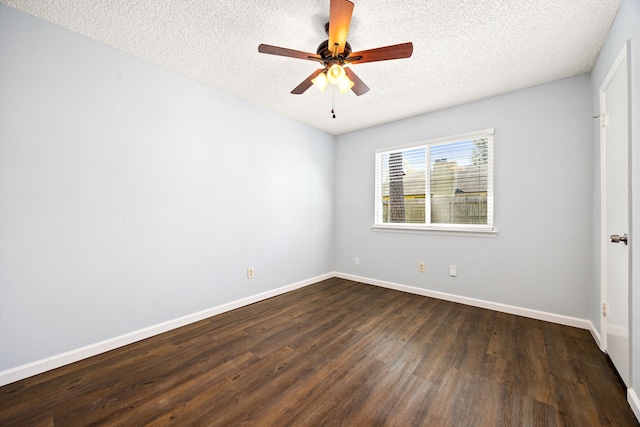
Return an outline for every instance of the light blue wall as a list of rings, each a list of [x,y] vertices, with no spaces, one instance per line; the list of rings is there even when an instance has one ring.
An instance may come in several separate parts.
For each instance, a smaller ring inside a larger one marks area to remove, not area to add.
[[[334,137],[0,4],[0,343],[0,371],[335,270],[345,273],[591,320],[599,326],[599,247],[592,247],[598,228],[598,136],[591,126],[599,83],[625,39],[632,38],[633,127],[640,130],[640,71],[639,1],[625,0],[592,76],[583,75],[348,134]],[[495,220],[498,236],[489,238],[372,232],[374,149],[491,127],[495,128]],[[633,385],[640,381],[639,293],[633,292]],[[633,150],[633,208],[640,199],[640,150]],[[256,278],[248,282],[244,275],[248,265],[256,268]],[[446,274],[449,263],[459,266],[458,278]],[[417,273],[417,261],[427,262],[427,273]],[[640,274],[634,261],[634,288]],[[638,223],[640,210],[634,209],[633,222]]]
[[[629,40],[629,71],[631,90],[630,102],[631,108],[631,183],[632,226],[630,244],[632,255],[631,272],[632,276],[630,316],[631,320],[631,387],[637,391],[640,387],[640,251],[633,242],[640,242],[640,148],[640,87],[640,0],[623,0],[619,11],[591,75],[592,116],[600,113],[599,98],[599,90],[608,72],[624,44]],[[590,319],[600,329],[600,243],[599,239],[600,233],[600,129],[597,123],[594,119],[593,128],[594,173],[593,178],[594,221],[593,226],[593,277],[591,291]]]
[[[0,5],[0,365],[1,371],[239,299],[333,271],[334,137],[159,67],[6,6]],[[255,266],[255,279],[246,280],[246,267]]]
[[[582,75],[337,137],[336,252],[336,270],[358,276],[579,318],[587,318],[590,274],[591,190],[591,129],[589,75]],[[376,149],[478,130],[495,127],[495,223],[498,233],[495,238],[392,233],[371,231],[374,214],[374,153]],[[458,277],[448,277],[449,264],[458,265]],[[418,273],[418,261],[426,261],[427,273]],[[354,265],[354,257],[360,257],[360,266]]]

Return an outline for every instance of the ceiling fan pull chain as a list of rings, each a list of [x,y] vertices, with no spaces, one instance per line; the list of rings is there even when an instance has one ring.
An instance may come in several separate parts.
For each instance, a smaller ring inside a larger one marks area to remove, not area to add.
[[[335,120],[336,117],[335,112],[335,100],[336,88],[337,87],[333,86],[332,95],[332,111],[331,109],[332,116]]]

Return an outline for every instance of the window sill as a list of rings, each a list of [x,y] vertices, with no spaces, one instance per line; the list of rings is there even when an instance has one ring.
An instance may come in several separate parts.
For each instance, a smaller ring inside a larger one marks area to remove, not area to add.
[[[421,234],[448,235],[479,237],[495,237],[497,234],[497,230],[490,228],[478,228],[459,226],[461,227],[451,226],[443,227],[425,226],[415,225],[386,224],[382,225],[374,225],[371,227],[373,231],[380,232],[414,233]]]

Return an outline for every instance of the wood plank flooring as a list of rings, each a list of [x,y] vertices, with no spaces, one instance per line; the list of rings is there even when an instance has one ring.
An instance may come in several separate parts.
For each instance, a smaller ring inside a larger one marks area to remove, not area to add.
[[[588,331],[428,298],[339,279],[331,279],[242,308],[0,388],[0,426],[86,426],[90,425],[145,426],[550,426],[639,426],[627,403],[625,391],[605,355],[600,352]]]

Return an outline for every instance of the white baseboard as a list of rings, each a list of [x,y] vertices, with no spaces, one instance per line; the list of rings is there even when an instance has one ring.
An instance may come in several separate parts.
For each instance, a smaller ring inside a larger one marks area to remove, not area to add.
[[[178,318],[93,344],[23,365],[0,372],[0,386],[1,386],[69,364],[142,340],[195,322],[263,300],[334,277],[335,273],[331,272],[286,286],[248,297]]]
[[[629,388],[627,392],[627,399],[630,406],[637,420],[640,421],[640,400],[634,389],[630,388]]]
[[[583,319],[557,314],[530,309],[498,303],[431,290],[420,288],[353,275],[344,273],[336,272],[335,277],[406,292],[434,298],[492,310],[550,322],[584,329],[591,330],[590,321]]]
[[[589,330],[594,340],[600,349],[600,350],[604,352],[603,344],[602,341],[601,336],[599,332],[591,321],[589,321]]]
[[[434,298],[531,318],[589,330],[598,344],[600,344],[600,337],[598,332],[590,321],[578,318],[535,310],[430,290],[338,272],[331,272],[325,274],[282,287],[178,318],[93,344],[0,372],[0,386],[5,385],[38,374],[136,342],[204,319],[303,287],[334,277],[340,278]],[[637,397],[634,392],[629,399],[634,398],[637,404]]]

